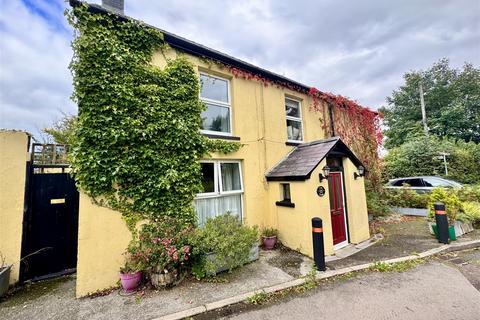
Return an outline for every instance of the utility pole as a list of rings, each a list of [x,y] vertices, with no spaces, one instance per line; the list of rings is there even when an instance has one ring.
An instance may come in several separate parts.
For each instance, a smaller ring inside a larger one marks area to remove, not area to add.
[[[425,134],[426,135],[428,135],[428,129],[426,117],[426,113],[424,100],[423,87],[421,80],[419,83],[420,98],[422,115],[422,121]]]

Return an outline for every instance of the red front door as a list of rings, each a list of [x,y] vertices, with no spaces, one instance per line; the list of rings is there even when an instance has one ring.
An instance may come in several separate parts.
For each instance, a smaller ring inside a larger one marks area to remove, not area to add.
[[[341,243],[346,242],[347,238],[346,223],[345,216],[342,174],[341,172],[331,172],[328,177],[329,183],[330,210],[332,227],[333,239],[333,244],[336,245]]]

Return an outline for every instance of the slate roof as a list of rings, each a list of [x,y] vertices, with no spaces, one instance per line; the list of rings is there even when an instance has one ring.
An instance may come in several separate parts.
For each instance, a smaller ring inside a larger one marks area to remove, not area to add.
[[[356,166],[362,165],[358,158],[353,153],[340,139],[339,137],[334,137],[328,139],[315,141],[298,145],[282,160],[266,174],[267,181],[287,181],[304,180],[309,179],[312,172],[325,157],[332,153],[339,155],[346,156],[351,159]]]

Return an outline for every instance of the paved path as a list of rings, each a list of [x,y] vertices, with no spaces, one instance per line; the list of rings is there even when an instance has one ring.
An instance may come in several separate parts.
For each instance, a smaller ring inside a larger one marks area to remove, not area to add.
[[[320,287],[315,293],[279,304],[237,315],[229,318],[238,320],[243,319],[253,320],[258,319],[333,319],[337,320],[350,319],[449,319],[476,320],[480,319],[480,294],[455,266],[448,263],[433,262],[404,273],[374,273],[344,282]],[[476,273],[475,277],[480,280],[480,274]]]
[[[32,285],[26,286],[14,295],[0,302],[0,320],[45,320],[65,320],[89,319],[94,320],[112,319],[131,320],[149,320],[167,314],[187,309],[265,287],[285,282],[294,278],[280,269],[267,263],[274,252],[261,252],[259,260],[229,274],[225,274],[218,279],[226,282],[211,283],[185,279],[179,286],[172,289],[156,291],[150,290],[141,299],[139,294],[127,297],[119,295],[118,289],[108,295],[92,299],[90,298],[75,299],[75,279],[71,277],[33,283]]]

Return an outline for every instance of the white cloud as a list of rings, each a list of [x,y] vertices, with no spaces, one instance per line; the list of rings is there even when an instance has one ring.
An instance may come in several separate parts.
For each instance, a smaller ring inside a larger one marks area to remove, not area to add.
[[[66,27],[60,7],[56,7],[59,12],[44,11],[49,20],[29,8],[22,1],[2,1],[0,9],[0,106],[0,127],[27,130],[35,134],[42,128],[49,125],[61,116],[61,112],[76,113],[76,108],[69,98],[71,91],[71,78],[68,65],[72,55],[69,42],[71,38],[71,34]],[[37,2],[37,4],[48,5],[45,3]],[[45,8],[52,9],[51,4]],[[56,19],[52,20],[56,15]]]
[[[379,1],[371,0],[346,2],[330,0],[319,1],[309,0],[286,1],[268,0],[229,1],[199,0],[195,1],[179,0],[148,1],[144,0],[126,0],[126,14],[197,42],[232,55],[319,89],[345,95],[373,108],[379,108],[391,91],[403,83],[402,75],[409,70],[427,68],[442,57],[450,58],[453,66],[460,67],[466,60],[480,66],[480,2],[465,0]],[[60,0],[28,0],[29,8],[23,2],[0,0],[0,56],[1,70],[0,79],[1,127],[24,128],[31,131],[49,124],[63,112],[74,113],[76,108],[69,99],[71,91],[71,78],[67,67],[72,54],[69,45],[71,34],[62,13],[65,4]]]

